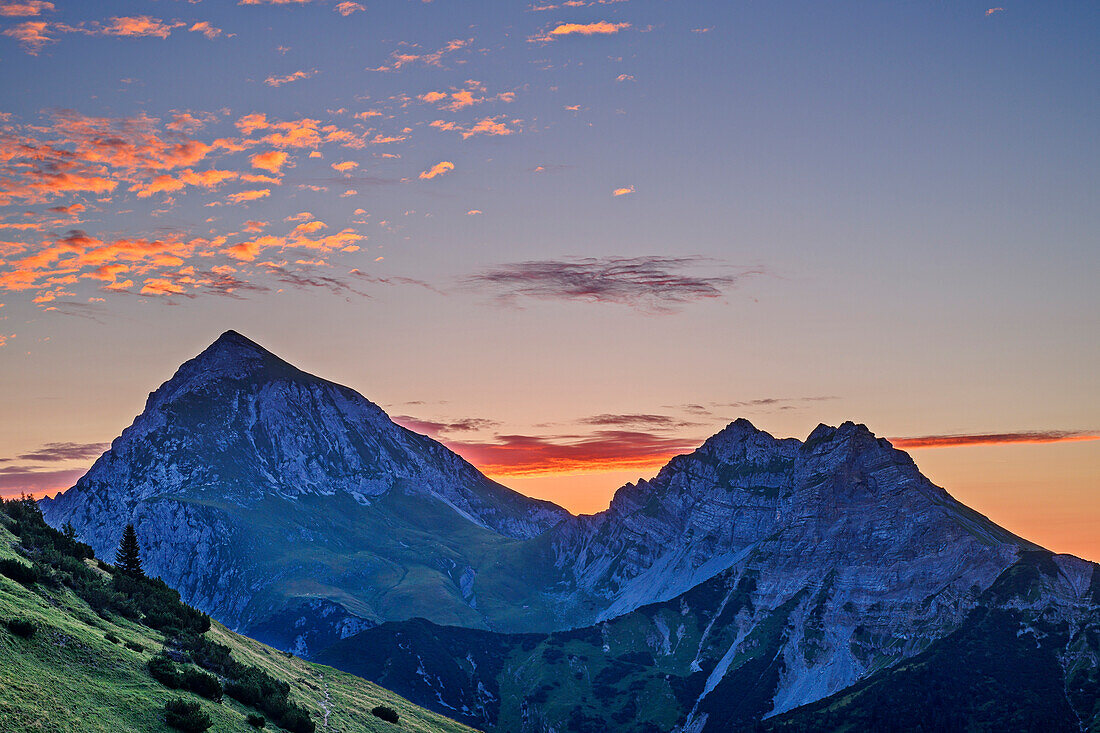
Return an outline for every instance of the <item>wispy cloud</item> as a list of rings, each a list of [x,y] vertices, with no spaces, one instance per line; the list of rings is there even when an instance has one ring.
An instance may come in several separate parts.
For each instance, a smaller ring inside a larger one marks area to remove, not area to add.
[[[18,17],[37,16],[45,12],[56,10],[55,9],[54,3],[43,0],[3,0],[0,4],[0,16],[13,17]]]
[[[45,21],[25,21],[2,31],[2,34],[16,40],[26,52],[35,56],[46,44],[53,42],[57,39],[50,34],[50,24]]]
[[[347,0],[334,6],[334,11],[345,17],[347,17],[358,11],[365,11],[365,7],[360,3]]]
[[[455,53],[471,46],[474,39],[454,39],[435,52],[421,52],[418,47],[412,44],[403,44],[402,49],[392,52],[387,62],[375,68],[368,68],[369,71],[388,72],[396,72],[407,66],[418,64],[442,68],[445,66],[444,59]]]
[[[280,76],[273,75],[266,78],[264,83],[269,86],[277,87],[299,80],[310,78],[316,74],[317,70],[304,71],[306,70],[299,70],[292,73]]]
[[[436,120],[431,122],[428,126],[444,131],[456,131],[461,133],[464,140],[477,135],[496,136],[505,136],[510,135],[518,131],[518,126],[523,120],[517,119],[507,120],[506,114],[493,117],[484,117],[471,126],[465,126],[452,121]]]
[[[392,416],[393,421],[408,429],[434,438],[438,438],[443,435],[458,432],[473,432],[491,429],[501,424],[494,420],[479,418],[466,418],[450,421],[438,421],[428,420],[406,415]]]
[[[500,265],[467,278],[468,285],[496,290],[501,298],[509,302],[521,297],[551,300],[572,300],[623,304],[653,313],[671,313],[690,302],[718,298],[745,278],[764,273],[759,267],[730,272],[730,268],[708,258],[643,256],[530,261]],[[689,271],[705,266],[709,273],[693,274]],[[723,274],[710,274],[717,269],[723,270]]]
[[[661,466],[673,457],[694,449],[698,441],[676,437],[669,437],[644,431],[620,430],[599,430],[587,435],[532,436],[528,435],[499,435],[494,442],[443,441],[451,448],[489,475],[498,476],[529,476],[568,473],[579,473],[636,468],[642,469]]]
[[[449,161],[442,161],[432,166],[427,170],[423,171],[418,175],[420,179],[430,180],[455,169],[455,167],[453,163]]]
[[[889,438],[890,442],[897,448],[909,449],[982,445],[1021,444],[1036,444],[1100,440],[1100,434],[1092,431],[1055,431],[1033,431],[979,434],[947,434]]]
[[[614,414],[605,413],[583,418],[579,422],[583,424],[602,426],[631,427],[644,427],[652,429],[670,429],[690,426],[698,424],[667,415],[636,413]]]
[[[556,24],[548,30],[532,37],[528,40],[536,42],[547,42],[573,35],[586,36],[613,35],[631,27],[631,23],[623,22],[596,21],[598,22],[578,23],[573,22]]]
[[[189,29],[190,32],[198,32],[203,34],[208,39],[213,40],[223,33],[223,29],[215,27],[210,23],[206,21],[201,21],[193,24]]]
[[[758,411],[763,410],[768,411],[772,410],[781,411],[800,409],[819,402],[836,400],[835,396],[813,396],[811,397],[783,398],[770,397],[721,403],[711,403],[713,407]]]
[[[636,188],[632,185],[628,186],[614,189],[612,193],[613,197],[618,197],[634,193]]]
[[[109,443],[91,443],[53,442],[46,444],[37,450],[18,455],[15,459],[0,459],[0,462],[8,462],[12,460],[16,460],[39,462],[55,462],[73,460],[84,460],[100,456],[109,447]]]

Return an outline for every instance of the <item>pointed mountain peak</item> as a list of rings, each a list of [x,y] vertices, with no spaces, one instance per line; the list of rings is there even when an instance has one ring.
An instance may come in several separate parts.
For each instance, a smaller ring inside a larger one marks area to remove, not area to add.
[[[212,346],[228,347],[233,348],[246,348],[254,350],[265,350],[257,344],[235,330],[229,329],[222,333],[215,341]]]
[[[237,331],[227,330],[197,356],[182,365],[167,385],[169,395],[193,389],[198,386],[210,385],[223,380],[282,378],[298,378],[308,376],[303,372]]]
[[[208,368],[220,362],[261,359],[274,356],[260,345],[237,332],[232,330],[227,330],[197,356],[194,361],[202,362],[204,368]]]
[[[771,434],[756,427],[748,420],[744,418],[739,418],[706,440],[700,450],[707,453],[727,459],[733,456],[745,456],[746,452],[755,454],[760,452],[773,450],[778,442]]]
[[[738,418],[716,433],[707,440],[706,444],[716,445],[721,444],[723,445],[731,443],[740,442],[752,436],[760,434],[768,435],[757,428],[748,420],[744,418]]]

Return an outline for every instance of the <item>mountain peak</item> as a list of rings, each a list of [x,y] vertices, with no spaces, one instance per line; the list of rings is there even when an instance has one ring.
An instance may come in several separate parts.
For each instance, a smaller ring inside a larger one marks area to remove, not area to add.
[[[208,357],[227,353],[243,355],[275,356],[262,346],[234,330],[228,330],[223,333],[208,347],[200,354],[198,358]]]
[[[227,346],[240,347],[263,350],[260,346],[237,331],[230,329],[222,333],[211,346]]]
[[[303,373],[262,346],[234,330],[227,330],[196,357],[182,365],[173,381],[208,383],[225,378],[236,379],[253,377],[262,371],[283,376],[299,375]]]

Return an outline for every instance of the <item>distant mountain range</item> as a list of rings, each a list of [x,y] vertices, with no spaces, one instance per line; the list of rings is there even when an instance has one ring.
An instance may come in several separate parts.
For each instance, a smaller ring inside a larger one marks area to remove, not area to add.
[[[134,523],[146,552],[146,568],[180,590],[184,599],[245,634],[375,680],[416,702],[478,727],[502,731],[679,731],[863,729],[905,726],[904,715],[936,708],[924,730],[995,727],[1100,730],[1100,576],[1094,563],[1050,553],[1002,529],[923,477],[910,457],[860,425],[818,426],[806,440],[778,439],[738,419],[690,454],[672,459],[653,480],[623,486],[603,513],[580,516],[502,487],[434,440],[402,428],[355,391],[307,374],[230,330],[150,396],[145,410],[72,489],[40,506],[55,527],[68,522],[100,555],[114,549],[126,523]],[[935,697],[953,685],[964,693]]]

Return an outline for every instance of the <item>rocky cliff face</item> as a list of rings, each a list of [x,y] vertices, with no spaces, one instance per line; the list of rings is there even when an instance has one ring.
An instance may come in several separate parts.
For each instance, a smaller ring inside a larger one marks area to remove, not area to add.
[[[671,598],[724,569],[742,565],[761,566],[761,558],[767,558],[768,580],[777,599],[836,568],[839,585],[861,595],[852,602],[873,604],[876,593],[903,587],[916,594],[950,585],[953,598],[963,597],[975,585],[982,589],[1015,558],[1019,547],[1032,546],[960,504],[921,475],[911,458],[861,425],[820,426],[804,441],[775,438],[740,419],[708,440],[694,453],[673,459],[652,481],[622,487],[605,513],[568,519],[550,532],[558,565],[572,574],[578,589],[607,600],[601,618],[611,617],[648,603]]]
[[[450,530],[484,535],[496,541],[539,535],[568,514],[551,503],[532,500],[495,483],[439,443],[392,423],[384,411],[352,390],[302,372],[237,333],[227,332],[150,396],[145,409],[72,489],[41,504],[45,518],[56,526],[68,521],[101,556],[111,557],[126,522],[134,523],[146,548],[146,567],[179,588],[187,600],[230,623],[244,623],[253,615],[278,608],[281,601],[262,597],[289,577],[308,594],[333,595],[332,589],[357,584],[366,595],[375,595],[368,578],[352,579],[331,560],[356,553],[381,576],[394,575],[392,552],[372,553],[386,538],[357,536],[370,518],[375,536],[406,520],[392,504],[400,500],[442,511],[456,521],[439,526],[444,545]],[[427,566],[429,592],[445,593],[449,564],[467,563],[434,546],[422,549],[417,562]],[[341,600],[366,617],[386,617],[365,598]],[[415,555],[414,537],[406,536],[406,550]],[[282,588],[277,595],[296,595],[299,590]],[[337,527],[342,518],[353,526]]]

